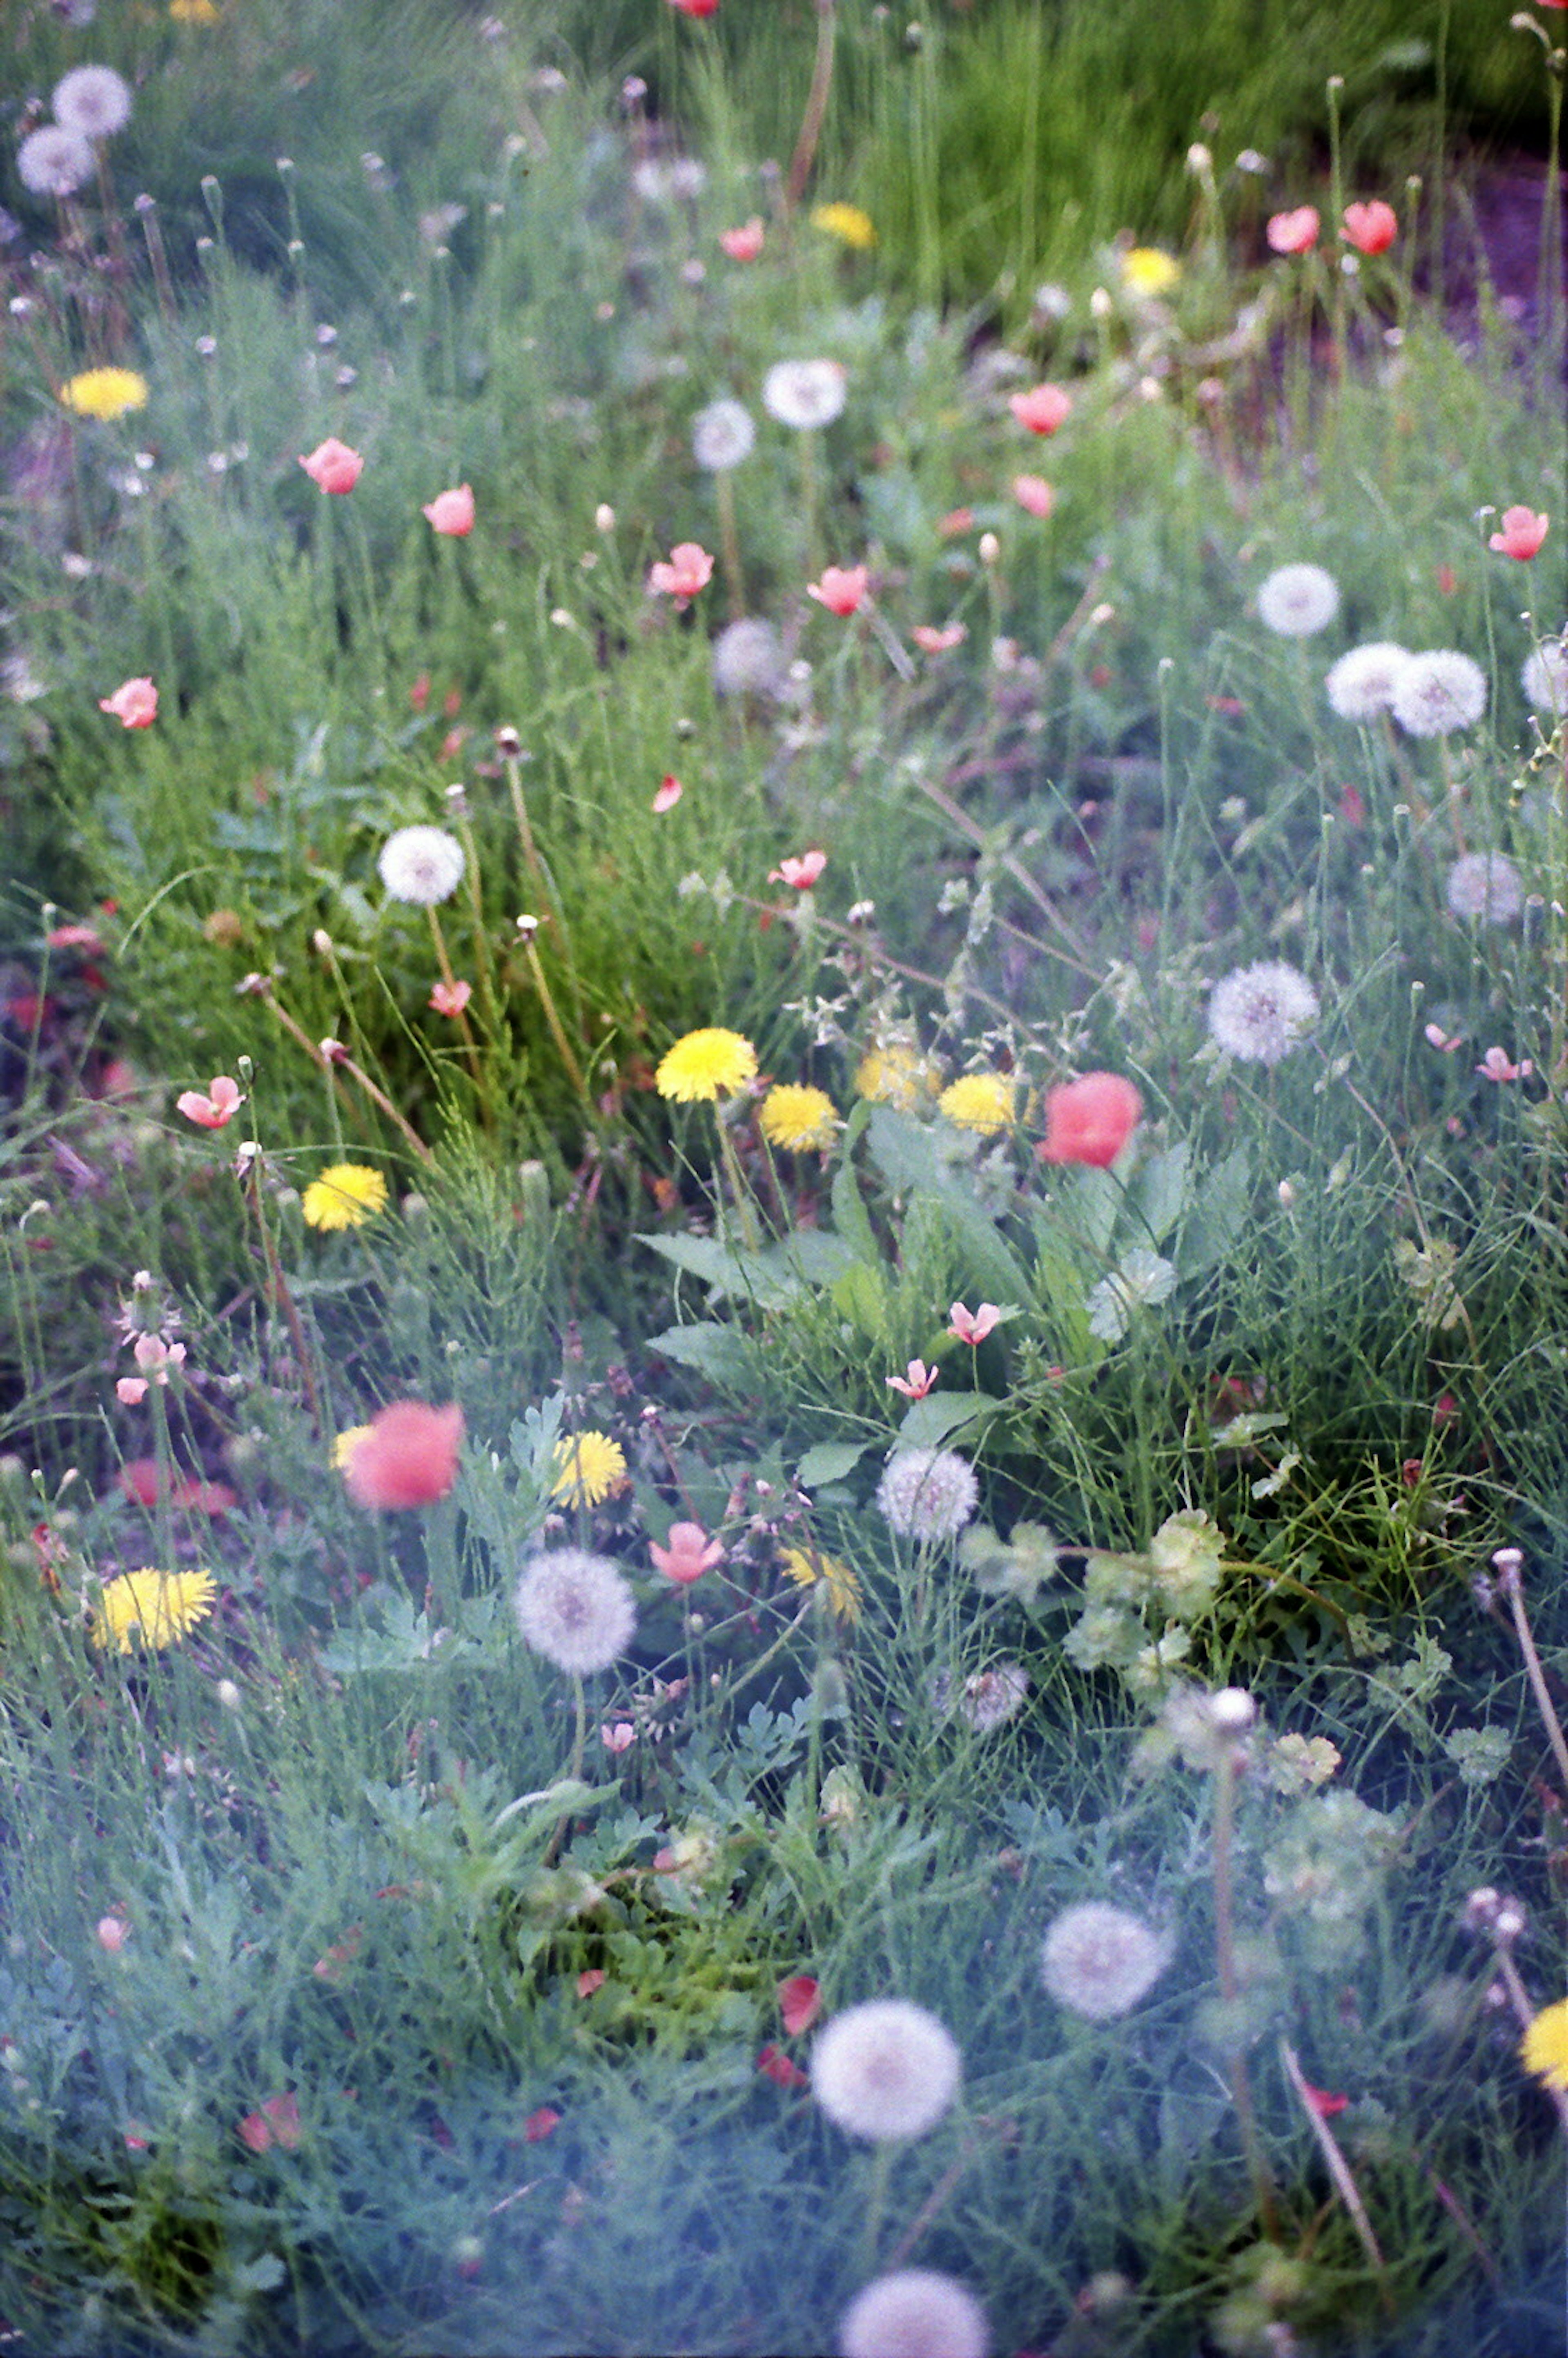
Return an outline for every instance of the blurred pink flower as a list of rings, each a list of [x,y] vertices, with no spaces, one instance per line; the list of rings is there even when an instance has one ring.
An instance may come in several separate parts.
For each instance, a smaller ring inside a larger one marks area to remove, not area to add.
[[[129,1406],[139,1405],[145,1399],[149,1387],[146,1379],[124,1377],[116,1381],[117,1397],[122,1404]]]
[[[1309,204],[1271,216],[1266,226],[1267,242],[1273,252],[1281,255],[1300,254],[1311,250],[1317,242],[1321,224],[1318,211]]]
[[[119,719],[127,730],[149,728],[157,716],[158,694],[151,677],[142,676],[127,679],[108,698],[99,700],[99,708]]]
[[[134,1338],[133,1354],[139,1369],[156,1384],[168,1384],[169,1369],[182,1367],[187,1357],[186,1347],[179,1342],[167,1343],[157,1334],[141,1333]]]
[[[445,1016],[455,1018],[462,1013],[471,998],[472,985],[465,979],[449,982],[443,979],[432,986],[428,1005],[433,1011]]]
[[[960,1300],[950,1306],[948,1333],[957,1339],[977,1348],[999,1323],[1001,1314],[998,1305],[984,1302],[974,1314]]]
[[[252,2152],[265,2154],[274,2143],[285,2150],[293,2151],[299,2147],[302,2134],[297,2098],[292,2091],[265,2100],[258,2109],[243,2117],[237,2127],[240,2139]]]
[[[176,1100],[178,1111],[198,1125],[216,1130],[226,1126],[244,1099],[236,1081],[224,1074],[213,1076],[209,1094],[191,1089],[182,1092]]]
[[[1501,520],[1501,530],[1491,535],[1488,545],[1490,549],[1519,561],[1528,561],[1537,554],[1547,534],[1550,519],[1546,513],[1537,513],[1523,505],[1513,505],[1504,511]]]
[[[1366,255],[1372,256],[1382,253],[1391,245],[1398,234],[1398,219],[1393,208],[1381,200],[1367,202],[1353,202],[1345,209],[1343,219],[1343,234],[1346,242]]]
[[[608,1751],[617,1756],[626,1750],[636,1740],[637,1729],[632,1722],[622,1721],[612,1724],[602,1725],[600,1731],[601,1741]]]
[[[649,568],[648,588],[653,593],[671,595],[683,606],[705,587],[712,575],[714,558],[697,543],[677,544],[672,548],[669,561],[657,561]]]
[[[1073,406],[1071,396],[1061,388],[1047,383],[1010,397],[1009,406],[1015,419],[1031,432],[1043,437],[1053,435],[1064,423]]]
[[[825,568],[819,582],[807,585],[807,595],[841,618],[853,614],[865,598],[869,582],[868,568],[861,564],[846,568],[830,566]]]
[[[1049,517],[1054,506],[1054,495],[1053,488],[1044,478],[1032,473],[1021,473],[1012,479],[1011,489],[1015,500],[1028,514],[1039,519]]]
[[[916,625],[911,630],[911,636],[917,647],[925,654],[935,654],[948,651],[963,644],[968,636],[967,625],[956,622],[946,626]]]
[[[798,2037],[809,2028],[820,2011],[821,1993],[818,1981],[813,1975],[802,1974],[789,1977],[778,1984],[776,1993],[784,2030],[791,2037]]]
[[[95,1927],[95,1937],[100,1946],[109,1954],[118,1953],[124,1944],[129,1928],[125,1920],[120,1913],[111,1912],[101,1918]]]
[[[673,808],[681,799],[684,789],[681,780],[673,774],[666,773],[662,778],[652,802],[652,810],[656,814],[662,814]]]
[[[1122,1076],[1105,1072],[1092,1072],[1050,1088],[1045,1097],[1046,1135],[1037,1151],[1041,1160],[1053,1163],[1075,1163],[1096,1168],[1108,1168],[1117,1159],[1142,1116],[1142,1101],[1135,1086]]]
[[[1494,1045],[1486,1050],[1482,1062],[1475,1068],[1478,1075],[1498,1083],[1506,1083],[1531,1076],[1534,1068],[1531,1060],[1525,1059],[1512,1063],[1499,1045]]]
[[[716,1539],[709,1540],[700,1523],[683,1521],[675,1523],[669,1531],[667,1548],[650,1541],[648,1550],[659,1573],[678,1585],[689,1585],[724,1559],[725,1550]]]
[[[752,216],[742,226],[719,232],[719,242],[723,251],[731,259],[741,262],[751,262],[759,257],[763,246],[765,234],[764,224],[760,217]]]
[[[364,463],[362,455],[334,437],[329,437],[309,454],[300,457],[298,462],[322,493],[341,495],[350,492],[357,482]]]
[[[928,1368],[922,1359],[915,1358],[907,1363],[905,1377],[891,1377],[885,1379],[885,1384],[913,1401],[924,1399],[938,1381],[939,1372],[935,1367]]]
[[[460,485],[442,492],[431,502],[423,506],[422,512],[437,534],[447,536],[466,536],[472,529],[475,519],[475,502],[471,487],[466,481]]]
[[[827,864],[827,855],[819,849],[811,849],[798,857],[787,857],[782,860],[778,868],[769,872],[768,881],[781,881],[799,891],[808,890],[818,880]]]

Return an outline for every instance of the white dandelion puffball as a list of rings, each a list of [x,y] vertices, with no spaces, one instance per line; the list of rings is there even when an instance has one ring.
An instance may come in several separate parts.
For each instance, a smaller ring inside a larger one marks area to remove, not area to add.
[[[1462,920],[1482,920],[1498,925],[1509,925],[1519,914],[1523,905],[1523,885],[1518,868],[1502,853],[1476,853],[1460,856],[1450,870],[1446,885],[1446,902],[1451,914]]]
[[[762,406],[775,420],[798,431],[827,426],[842,414],[847,399],[847,371],[841,363],[827,359],[778,362],[767,371],[762,388]]]
[[[979,2302],[956,2279],[935,2270],[906,2269],[880,2277],[866,2285],[840,2318],[838,2330],[840,2358],[986,2358],[991,2345],[988,2321]]]
[[[1018,1662],[1005,1660],[966,1679],[954,1704],[957,1714],[973,1732],[983,1735],[1006,1723],[1024,1706],[1032,1684],[1028,1675]]]
[[[752,415],[740,402],[724,396],[706,406],[693,419],[691,447],[697,465],[709,472],[725,472],[741,464],[752,452],[757,433]]]
[[[629,1646],[636,1627],[636,1610],[631,1589],[616,1566],[609,1560],[573,1547],[541,1553],[525,1566],[514,1595],[514,1611],[525,1643],[564,1671],[582,1677],[607,1669]]]
[[[960,2050],[939,2018],[911,2001],[892,1999],[866,2002],[838,2015],[816,2039],[809,2060],[813,2094],[826,2115],[849,2134],[877,2142],[912,2138],[926,2134],[948,2110],[957,2092],[961,2072]]]
[[[1134,1913],[1105,1902],[1088,1902],[1065,1909],[1050,1925],[1043,1943],[1041,1967],[1044,1987],[1063,2006],[1092,2020],[1108,2020],[1125,2015],[1143,1998],[1170,1964],[1172,1943]]]
[[[93,177],[96,163],[91,145],[80,135],[52,123],[38,129],[22,141],[16,152],[16,169],[23,183],[33,194],[59,198],[73,194]]]
[[[1280,961],[1262,961],[1227,973],[1213,990],[1207,1014],[1207,1029],[1218,1047],[1232,1057],[1272,1066],[1303,1040],[1316,1021],[1321,1008],[1316,991],[1299,969]]]
[[[1324,682],[1330,707],[1341,719],[1355,722],[1368,722],[1389,708],[1400,673],[1410,659],[1408,651],[1395,643],[1368,643],[1351,649],[1330,668]]]
[[[728,625],[713,641],[712,671],[715,691],[722,697],[752,694],[780,699],[785,687],[785,665],[783,647],[773,626],[762,619],[742,618]]]
[[[1568,639],[1547,640],[1525,659],[1520,675],[1522,689],[1533,710],[1548,712],[1559,719],[1568,711]]]
[[[432,825],[416,825],[395,832],[382,846],[377,866],[387,892],[395,901],[429,908],[449,898],[462,880],[465,869],[465,850],[457,838]]]
[[[1260,583],[1257,595],[1257,611],[1266,627],[1280,636],[1304,638],[1317,633],[1332,623],[1339,606],[1339,590],[1332,576],[1320,567],[1303,562],[1279,568]]]
[[[894,1452],[885,1469],[876,1496],[879,1507],[892,1531],[922,1541],[954,1538],[972,1518],[978,1502],[978,1482],[967,1460],[950,1450],[907,1448]]]
[[[57,124],[88,140],[106,138],[122,129],[131,117],[132,97],[129,86],[119,73],[105,65],[87,64],[67,72],[54,88],[52,104]]]
[[[1421,738],[1444,736],[1473,725],[1484,716],[1488,699],[1486,675],[1471,658],[1454,650],[1436,650],[1411,654],[1395,684],[1390,701],[1392,715],[1405,733]]]

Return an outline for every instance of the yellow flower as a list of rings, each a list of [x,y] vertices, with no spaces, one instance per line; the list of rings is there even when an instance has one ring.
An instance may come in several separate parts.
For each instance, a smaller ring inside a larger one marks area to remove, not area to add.
[[[939,1100],[940,1110],[957,1126],[990,1135],[1011,1123],[1015,1112],[1016,1092],[1013,1081],[1002,1075],[982,1073],[963,1076],[943,1091]]]
[[[149,1646],[161,1647],[181,1639],[210,1614],[216,1586],[207,1571],[168,1572],[145,1568],[117,1576],[104,1586],[92,1614],[92,1640],[102,1650],[116,1644],[121,1654],[132,1654],[134,1634]]]
[[[870,218],[862,210],[847,202],[834,201],[817,205],[809,215],[811,225],[834,236],[848,247],[857,251],[868,251],[877,243],[877,233]]]
[[[306,1225],[322,1230],[341,1230],[362,1226],[374,1215],[385,1209],[389,1199],[386,1182],[379,1171],[352,1163],[330,1165],[304,1192],[301,1208]]]
[[[734,1091],[754,1077],[757,1068],[754,1047],[744,1036],[719,1027],[692,1031],[676,1042],[658,1066],[654,1083],[661,1096],[683,1103],[714,1100],[721,1091]]]
[[[149,392],[145,379],[137,372],[117,367],[103,367],[87,371],[70,379],[59,390],[60,403],[77,415],[111,421],[146,405]]]
[[[829,1097],[820,1089],[807,1086],[778,1085],[768,1090],[758,1117],[762,1134],[771,1143],[792,1151],[829,1146],[837,1126],[836,1110]]]
[[[814,1550],[787,1546],[781,1548],[781,1568],[787,1578],[802,1588],[813,1588],[819,1580],[825,1585],[834,1614],[850,1622],[858,1617],[861,1594],[860,1582],[852,1570],[843,1563]]]
[[[168,15],[171,20],[178,23],[201,25],[211,25],[221,21],[221,12],[212,0],[168,0]]]
[[[1156,297],[1165,293],[1178,282],[1181,275],[1180,265],[1175,259],[1160,249],[1135,247],[1125,252],[1120,258],[1121,284],[1136,297]]]
[[[1568,1999],[1546,2006],[1537,2013],[1524,2034],[1519,2050],[1526,2068],[1541,2079],[1549,2088],[1568,2093]]]
[[[940,1084],[940,1072],[934,1061],[897,1043],[871,1050],[862,1060],[854,1076],[858,1094],[872,1101],[887,1103],[903,1111],[915,1111],[922,1097],[934,1093]]]
[[[624,1486],[627,1475],[626,1459],[620,1444],[601,1433],[590,1430],[557,1441],[553,1459],[557,1469],[551,1486],[551,1497],[573,1505],[596,1506]]]
[[[334,1439],[331,1449],[331,1463],[336,1470],[345,1471],[359,1444],[371,1433],[370,1424],[360,1424],[343,1430]]]

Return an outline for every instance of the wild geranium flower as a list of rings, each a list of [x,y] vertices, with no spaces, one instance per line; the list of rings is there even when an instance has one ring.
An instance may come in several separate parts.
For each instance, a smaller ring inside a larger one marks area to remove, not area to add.
[[[1260,584],[1257,595],[1257,612],[1266,627],[1281,636],[1305,637],[1316,634],[1331,623],[1339,607],[1339,587],[1323,567],[1299,562],[1278,568]]]
[[[654,1077],[659,1095],[678,1103],[714,1101],[720,1094],[737,1090],[755,1077],[757,1068],[755,1049],[746,1037],[719,1027],[697,1030],[677,1040],[661,1061]]]
[[[1010,397],[1009,407],[1018,423],[1037,436],[1048,437],[1058,431],[1073,408],[1072,397],[1059,386],[1046,383]]]
[[[456,1402],[438,1408],[415,1399],[391,1403],[374,1415],[341,1464],[345,1485],[355,1502],[368,1510],[393,1511],[428,1505],[447,1495],[455,1480],[464,1430],[463,1412]]]
[[[991,1136],[1012,1121],[1016,1106],[1017,1087],[1009,1076],[990,1072],[964,1075],[943,1090],[938,1100],[940,1110],[957,1127]]]
[[[971,1466],[954,1450],[906,1448],[896,1451],[889,1460],[877,1492],[877,1505],[892,1531],[925,1543],[954,1538],[975,1515],[979,1487]]]
[[[579,1678],[603,1671],[626,1650],[635,1631],[636,1611],[631,1590],[616,1566],[607,1559],[579,1549],[566,1548],[541,1553],[526,1564],[513,1598],[524,1641],[559,1669]]]
[[[877,233],[871,220],[861,209],[845,201],[838,200],[816,205],[808,216],[812,226],[838,239],[840,243],[856,251],[870,251],[877,243]]]
[[[149,396],[146,380],[135,371],[117,367],[103,367],[83,372],[68,380],[59,389],[60,404],[75,414],[110,422],[146,405]]]
[[[799,431],[820,428],[841,416],[847,400],[847,372],[843,364],[829,359],[781,362],[769,369],[762,382],[762,397],[764,407],[776,421]]]
[[[337,1231],[361,1227],[385,1208],[390,1198],[384,1176],[373,1167],[350,1163],[330,1165],[305,1189],[301,1201],[301,1213],[306,1225],[321,1231]]]
[[[442,979],[433,985],[428,1003],[432,1011],[449,1018],[457,1018],[462,1014],[471,999],[472,986],[467,979],[458,979],[449,983]]]
[[[1393,208],[1384,201],[1375,200],[1350,203],[1345,210],[1342,222],[1342,234],[1346,242],[1364,255],[1374,256],[1385,252],[1394,242],[1398,233],[1398,219]]]
[[[99,699],[99,708],[115,718],[128,730],[145,729],[151,726],[157,717],[158,693],[151,677],[140,676],[125,680],[109,698]]]
[[[697,543],[678,543],[672,550],[669,560],[655,562],[650,568],[647,586],[652,593],[671,595],[682,607],[701,591],[712,576],[714,558]]]
[[[1568,2000],[1559,2000],[1538,2010],[1520,2041],[1519,2052],[1526,2068],[1554,2091],[1568,2092]]]
[[[755,446],[756,427],[751,413],[738,401],[725,396],[708,404],[693,418],[691,437],[693,454],[698,466],[710,472],[720,473],[731,471],[750,457]]]
[[[637,1741],[638,1729],[633,1722],[622,1721],[600,1725],[600,1739],[606,1749],[613,1756],[619,1756]]]
[[[1524,694],[1534,710],[1546,712],[1559,718],[1568,711],[1568,640],[1546,640],[1525,659],[1519,675]]]
[[[433,907],[449,898],[462,881],[466,865],[463,845],[456,836],[432,825],[416,825],[395,831],[383,844],[376,865],[389,897],[406,905]]]
[[[1537,554],[1548,532],[1550,518],[1546,513],[1537,513],[1523,505],[1512,505],[1503,512],[1500,530],[1491,535],[1487,546],[1495,553],[1500,553],[1519,561],[1528,561]]]
[[[808,1589],[822,1585],[836,1617],[852,1622],[858,1616],[861,1595],[860,1585],[852,1569],[839,1560],[827,1555],[819,1551],[787,1545],[780,1550],[780,1569],[795,1586]]]
[[[1065,1909],[1052,1922],[1042,1949],[1042,1973],[1046,1989],[1061,2005],[1092,2020],[1108,2020],[1130,2011],[1148,1993],[1171,1963],[1173,1945],[1133,1912],[1107,1903],[1088,1902]]]
[[[752,216],[745,223],[719,233],[719,242],[725,254],[732,260],[750,263],[760,256],[765,242],[765,226],[761,217]]]
[[[1227,973],[1211,993],[1206,1025],[1217,1046],[1229,1056],[1273,1066],[1306,1037],[1321,1011],[1317,993],[1300,970],[1281,961],[1262,961]]]
[[[573,1505],[595,1507],[625,1487],[627,1476],[626,1458],[621,1445],[608,1435],[591,1429],[558,1439],[553,1447],[551,1497]]]
[[[807,595],[838,616],[847,617],[854,613],[865,599],[869,584],[869,569],[862,564],[849,568],[826,567],[819,581],[807,585]]]
[[[770,1143],[795,1152],[830,1146],[838,1128],[838,1116],[831,1099],[823,1090],[808,1086],[780,1084],[767,1091],[758,1115],[759,1128]]]
[[[887,1386],[894,1390],[912,1401],[925,1398],[939,1380],[939,1371],[934,1367],[928,1368],[923,1360],[916,1358],[908,1361],[904,1377],[892,1376],[884,1379]]]
[[[784,857],[779,866],[769,873],[768,881],[782,881],[795,890],[806,891],[816,884],[827,865],[827,854],[819,849],[812,849],[797,857]]]
[[[966,625],[955,622],[945,626],[915,625],[911,632],[913,641],[922,653],[932,655],[949,651],[964,644],[968,634]]]
[[[999,1305],[983,1302],[978,1311],[971,1313],[964,1303],[960,1301],[951,1304],[947,1332],[956,1339],[975,1348],[995,1329],[1002,1315]]]
[[[1523,904],[1523,885],[1518,868],[1505,854],[1496,852],[1467,854],[1456,860],[1449,872],[1444,894],[1451,914],[1463,920],[1481,920],[1498,925],[1509,924],[1520,914]]]
[[[699,1523],[680,1521],[671,1525],[665,1547],[650,1541],[649,1552],[659,1574],[678,1585],[689,1585],[725,1559],[725,1549],[716,1538],[710,1538]]]
[[[216,1590],[211,1574],[205,1570],[167,1571],[145,1568],[117,1576],[104,1586],[92,1609],[90,1635],[93,1645],[102,1650],[115,1649],[124,1655],[132,1654],[135,1639],[157,1650],[179,1640],[210,1615]]]
[[[298,462],[322,493],[343,496],[352,491],[363,468],[364,460],[362,455],[335,437],[329,437],[308,454],[300,457]]]
[[[245,1099],[236,1081],[225,1075],[213,1076],[209,1094],[191,1089],[180,1093],[176,1101],[177,1109],[187,1119],[201,1126],[215,1130],[225,1127]]]
[[[87,138],[58,123],[50,123],[29,134],[17,146],[16,160],[18,176],[30,193],[59,199],[72,194],[92,179],[97,168],[92,148]]]
[[[873,2279],[862,2288],[838,2320],[838,2358],[988,2358],[991,2344],[989,2324],[982,2305],[954,2277],[935,2270],[909,2267]]]
[[[1304,205],[1272,215],[1266,224],[1267,242],[1273,252],[1281,255],[1297,255],[1310,251],[1317,243],[1321,225],[1319,213],[1314,206]]]
[[[465,536],[472,531],[476,514],[474,494],[470,485],[466,482],[439,493],[421,510],[436,534],[446,536]]]
[[[1412,654],[1396,679],[1390,705],[1394,719],[1407,734],[1422,738],[1444,736],[1474,725],[1485,715],[1487,698],[1487,679],[1478,665],[1460,651],[1434,650]]]
[[[1031,473],[1020,473],[1012,478],[1011,488],[1013,498],[1030,515],[1041,520],[1048,518],[1054,509],[1054,494],[1053,487],[1044,477]]]
[[[809,2063],[815,2099],[830,2119],[850,2135],[877,2142],[909,2139],[927,2133],[948,2110],[957,2093],[961,2073],[961,2054],[949,2031],[935,2015],[909,2001],[889,1998],[859,2005],[835,2017],[816,2040]]]
[[[1142,1100],[1135,1086],[1122,1076],[1107,1072],[1092,1072],[1050,1088],[1045,1097],[1046,1136],[1036,1151],[1041,1160],[1051,1163],[1071,1163],[1107,1169],[1115,1163],[1143,1115]]]
[[[1353,648],[1338,659],[1325,676],[1325,687],[1330,705],[1338,717],[1356,722],[1369,722],[1390,706],[1398,678],[1410,659],[1409,651],[1395,643],[1368,643]]]

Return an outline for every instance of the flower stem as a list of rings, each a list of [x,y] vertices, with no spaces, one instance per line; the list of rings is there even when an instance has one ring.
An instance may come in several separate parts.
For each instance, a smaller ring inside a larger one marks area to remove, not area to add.
[[[1519,1573],[1517,1568],[1507,1574],[1499,1573],[1498,1585],[1508,1598],[1514,1627],[1532,1693],[1542,1719],[1562,1779],[1564,1795],[1568,1795],[1568,1745],[1561,1721],[1547,1689],[1543,1670],[1526,1613]]]
[[[1213,1844],[1217,1967],[1222,1997],[1227,2008],[1234,2010],[1239,1999],[1240,1986],[1235,1954],[1233,1886],[1235,1766],[1227,1756],[1215,1770]],[[1274,2191],[1260,2142],[1244,2049],[1239,2039],[1226,2058],[1233,2099],[1261,2226],[1270,2241],[1279,2242],[1281,2230]]]
[[[817,44],[806,104],[785,184],[784,200],[785,214],[791,213],[799,203],[811,171],[823,126],[832,82],[836,31],[836,0],[816,0],[818,17]]]

